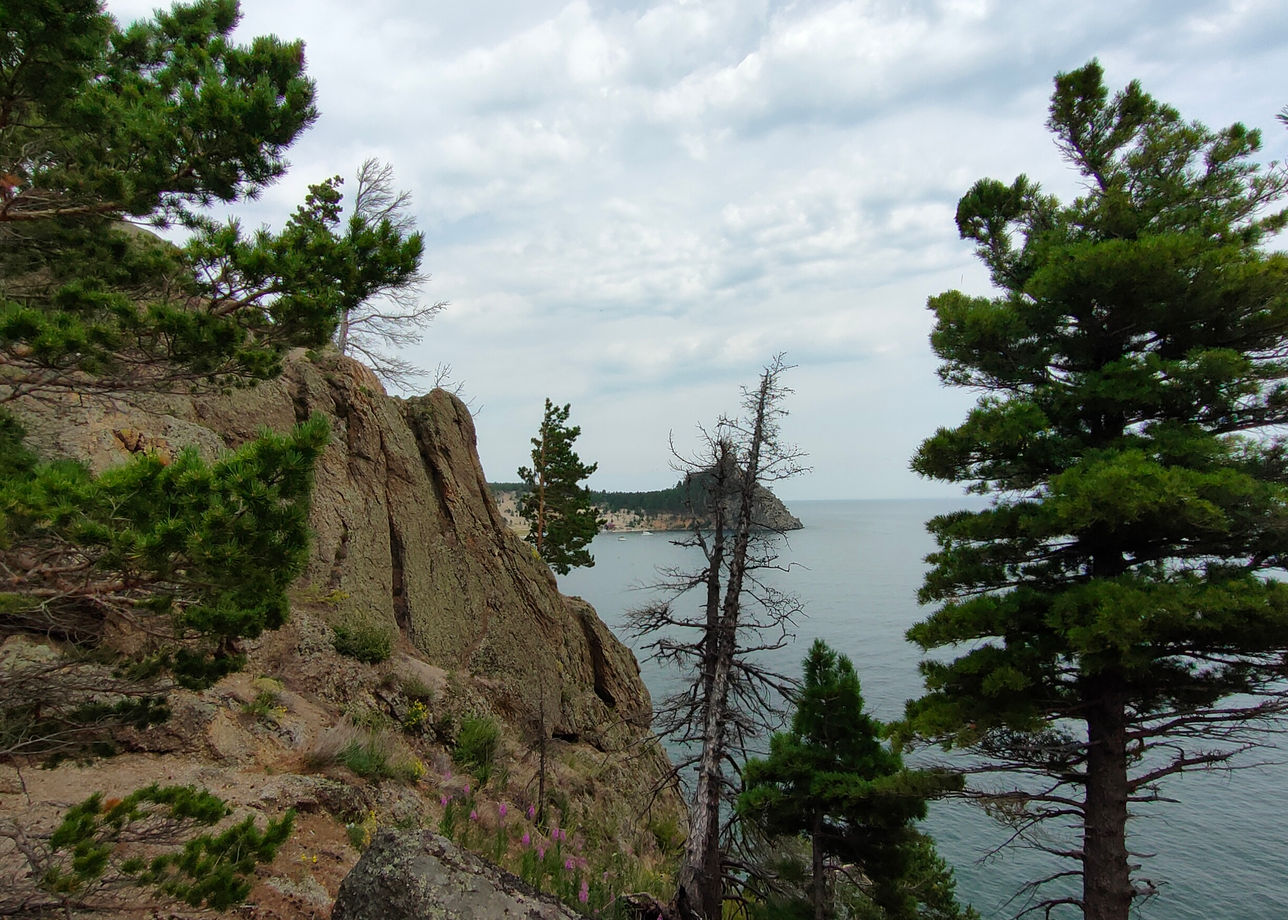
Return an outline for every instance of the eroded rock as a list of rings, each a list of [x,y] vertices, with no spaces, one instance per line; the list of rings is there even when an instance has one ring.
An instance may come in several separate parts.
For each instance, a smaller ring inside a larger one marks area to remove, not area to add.
[[[503,920],[574,920],[580,916],[553,898],[532,888],[516,876],[460,848],[441,835],[427,831],[388,831],[378,834],[342,883],[331,914],[332,920],[475,920]]]

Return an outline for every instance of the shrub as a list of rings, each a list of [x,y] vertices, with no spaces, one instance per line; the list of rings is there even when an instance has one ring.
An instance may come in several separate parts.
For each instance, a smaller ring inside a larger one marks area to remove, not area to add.
[[[338,653],[366,663],[378,663],[388,659],[392,651],[392,637],[389,631],[383,627],[338,625],[334,627],[333,645]]]
[[[402,728],[409,733],[418,733],[424,731],[427,726],[429,713],[426,704],[420,700],[414,700],[401,720]]]
[[[490,772],[494,762],[500,738],[500,729],[495,721],[486,717],[468,717],[462,721],[453,754],[453,760],[460,766],[471,769]]]
[[[391,746],[385,736],[375,733],[365,733],[363,737],[354,740],[340,752],[338,761],[360,777],[380,779],[390,778],[395,775]]]
[[[399,688],[404,696],[413,701],[418,701],[428,705],[434,702],[436,696],[435,689],[415,675],[401,678]]]
[[[28,845],[20,848],[31,867],[29,877],[42,893],[66,912],[97,895],[132,887],[148,889],[198,907],[225,910],[242,902],[251,889],[250,877],[258,864],[270,862],[290,834],[295,814],[292,810],[260,831],[250,817],[218,833],[193,833],[197,828],[214,826],[231,813],[225,801],[194,787],[152,785],[118,799],[107,799],[99,792],[67,810],[60,825],[46,838],[23,836]]]
[[[357,850],[362,853],[370,844],[378,828],[375,810],[368,810],[361,820],[346,824],[346,831],[350,844]]]

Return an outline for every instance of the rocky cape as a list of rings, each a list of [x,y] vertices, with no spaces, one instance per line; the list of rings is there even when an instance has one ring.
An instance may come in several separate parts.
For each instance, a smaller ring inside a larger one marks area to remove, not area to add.
[[[598,513],[605,522],[604,529],[616,532],[679,532],[692,530],[694,526],[693,516],[679,511],[650,511],[642,509],[607,509],[601,506]],[[753,519],[758,529],[785,532],[803,529],[804,525],[771,490],[758,485],[753,510]],[[520,515],[518,505],[519,492],[508,489],[498,489],[493,485],[493,494],[498,508],[508,527],[520,536],[526,535],[529,528],[526,520]],[[729,514],[735,513],[731,506]]]
[[[436,822],[437,806],[459,791],[447,756],[455,726],[466,716],[492,716],[504,724],[507,786],[495,793],[521,802],[534,778],[537,735],[549,739],[551,782],[565,798],[564,820],[603,821],[605,836],[624,852],[653,845],[641,817],[646,806],[679,815],[676,793],[663,782],[669,766],[650,733],[651,703],[634,657],[583,600],[562,596],[548,567],[511,531],[489,492],[476,449],[472,416],[459,399],[441,389],[406,401],[388,396],[367,367],[336,355],[296,352],[278,379],[213,397],[151,396],[105,403],[69,399],[17,405],[32,448],[46,458],[70,457],[101,470],[141,451],[167,456],[190,446],[211,457],[241,445],[265,428],[280,430],[319,414],[330,424],[331,441],[317,467],[311,515],[312,553],[295,591],[290,625],[249,644],[250,666],[201,694],[177,693],[170,722],[123,740],[128,754],[83,768],[69,766],[64,787],[53,770],[37,784],[24,784],[22,775],[0,775],[0,792],[28,791],[23,820],[49,823],[60,796],[63,805],[100,787],[112,795],[151,780],[195,782],[226,796],[237,807],[270,815],[292,805],[300,810],[308,834],[331,841],[332,871],[309,886],[276,864],[266,878],[278,887],[252,895],[260,917],[317,915],[359,853],[342,845],[353,819],[425,826]],[[439,755],[421,752],[431,773],[408,788],[388,788],[306,765],[355,711],[404,726],[410,699],[397,688],[414,683],[428,694]],[[328,636],[336,624],[383,629],[395,640],[393,658],[376,669],[335,655]],[[265,693],[252,674],[270,675],[280,707],[259,724],[244,717],[248,707]],[[16,636],[0,652],[7,663],[45,654]],[[310,859],[310,850],[297,841],[277,860]],[[311,892],[308,912],[301,907],[301,886]]]

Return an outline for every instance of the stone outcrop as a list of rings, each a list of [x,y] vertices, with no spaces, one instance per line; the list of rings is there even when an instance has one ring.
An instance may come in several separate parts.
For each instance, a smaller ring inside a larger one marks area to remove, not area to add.
[[[553,735],[596,744],[609,725],[646,731],[651,707],[634,658],[584,603],[561,596],[547,567],[506,527],[488,489],[477,454],[472,417],[459,399],[440,389],[408,401],[389,397],[366,367],[337,355],[310,357],[297,352],[278,379],[215,397],[145,397],[136,403],[39,405],[22,412],[31,445],[45,456],[73,456],[101,469],[145,449],[165,455],[191,445],[208,455],[241,445],[265,427],[282,430],[316,413],[328,418],[332,439],[317,468],[311,522],[316,538],[301,589],[328,602],[327,619],[383,628],[400,635],[431,664],[480,677],[496,714],[522,725],[535,719],[544,698]]]
[[[521,879],[460,848],[442,836],[426,831],[384,832],[376,836],[341,886],[331,914],[332,920],[421,920],[432,917],[441,920],[479,920],[483,918],[511,918],[515,920],[572,920],[581,916],[551,897],[536,891]]]

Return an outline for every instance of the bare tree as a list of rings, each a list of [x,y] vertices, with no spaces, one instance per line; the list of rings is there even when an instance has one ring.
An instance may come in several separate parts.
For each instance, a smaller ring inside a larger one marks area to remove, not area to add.
[[[725,850],[732,810],[720,807],[736,793],[739,772],[753,738],[776,727],[777,699],[790,688],[790,680],[763,667],[761,654],[784,646],[791,640],[793,621],[800,611],[799,600],[773,586],[765,576],[781,567],[777,550],[781,536],[761,513],[766,484],[803,472],[801,451],[779,440],[779,422],[786,413],[781,404],[790,391],[780,380],[787,369],[780,354],[765,369],[755,390],[744,390],[744,417],[720,420],[713,431],[704,430],[700,453],[686,460],[677,454],[677,468],[684,473],[692,522],[690,534],[676,544],[700,549],[705,564],[699,571],[663,570],[661,586],[671,592],[671,600],[632,612],[630,627],[635,635],[652,638],[645,648],[656,661],[688,671],[687,686],[660,703],[654,729],[680,749],[692,751],[675,765],[676,772],[695,771],[690,809],[690,829],[677,879],[676,910],[680,916],[718,918],[724,898]],[[696,610],[688,613],[681,605],[692,591],[703,597]]]
[[[422,294],[429,277],[418,271],[394,284],[371,289],[366,298],[343,312],[336,333],[336,343],[341,353],[363,360],[388,385],[411,390],[428,372],[395,353],[422,340],[424,327],[448,305],[445,301],[429,303],[422,300]],[[355,177],[357,185],[349,228],[349,238],[360,245],[362,235],[372,233],[421,242],[423,237],[415,228],[410,191],[396,189],[392,165],[368,157],[362,164]]]

